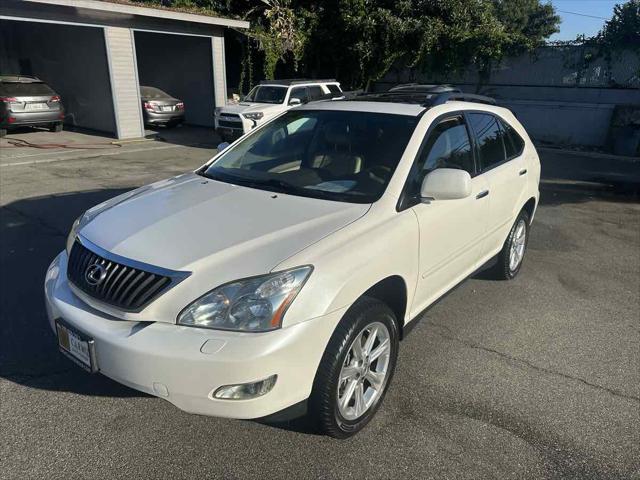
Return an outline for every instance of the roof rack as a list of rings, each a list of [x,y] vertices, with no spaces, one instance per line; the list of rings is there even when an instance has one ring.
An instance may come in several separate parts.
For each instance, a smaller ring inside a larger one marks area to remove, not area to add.
[[[388,92],[404,92],[427,93],[435,93],[458,92],[462,92],[459,88],[448,85],[422,84],[412,83],[397,85],[389,89]]]
[[[397,103],[417,104],[426,107],[432,107],[444,104],[450,101],[463,101],[493,105],[497,105],[495,99],[485,96],[461,92],[458,88],[448,85],[431,85],[408,84],[395,87],[385,92],[377,93],[365,93],[345,98],[346,101],[367,101]]]
[[[430,106],[435,106],[444,104],[450,101],[463,101],[475,103],[479,103],[491,105],[496,105],[496,101],[494,98],[486,96],[474,94],[459,92],[453,92],[449,93],[444,93],[437,96],[431,104]]]
[[[260,85],[277,85],[288,86],[297,84],[312,83],[330,83],[334,82],[337,83],[337,79],[281,79],[277,80],[264,80],[260,81]]]

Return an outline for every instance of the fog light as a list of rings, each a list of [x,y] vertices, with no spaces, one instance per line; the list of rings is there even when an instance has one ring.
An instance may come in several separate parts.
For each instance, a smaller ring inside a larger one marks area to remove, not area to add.
[[[218,399],[240,400],[256,398],[264,395],[270,391],[276,383],[277,375],[273,375],[265,379],[257,382],[244,384],[222,386],[215,391],[214,397]]]

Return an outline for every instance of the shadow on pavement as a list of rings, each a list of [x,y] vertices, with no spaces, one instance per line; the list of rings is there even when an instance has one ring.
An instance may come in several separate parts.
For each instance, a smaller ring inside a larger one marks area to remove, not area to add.
[[[144,395],[114,382],[101,375],[89,375],[74,365],[58,352],[56,340],[46,318],[43,295],[43,283],[46,269],[55,256],[64,249],[67,233],[73,221],[83,212],[92,206],[126,191],[121,189],[106,189],[25,199],[0,207],[0,377],[34,388],[58,391],[66,391],[90,395],[127,397]]]
[[[212,127],[201,127],[186,125],[181,126],[173,126],[165,127],[161,126],[147,127],[146,131],[147,136],[151,135],[155,136],[156,140],[172,144],[199,148],[208,149],[215,149],[221,140]]]
[[[582,203],[594,200],[635,203],[640,202],[640,158],[636,161],[614,157],[606,158],[598,158],[572,153],[568,153],[561,151],[543,150],[539,152],[542,168],[540,189],[541,195],[540,203],[544,205],[556,205],[568,203]]]

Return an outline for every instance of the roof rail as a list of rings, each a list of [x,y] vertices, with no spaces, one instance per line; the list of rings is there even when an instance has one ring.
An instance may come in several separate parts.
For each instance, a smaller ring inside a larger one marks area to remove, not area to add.
[[[411,93],[409,92],[418,93],[427,93],[434,94],[450,92],[462,92],[459,88],[446,84],[428,84],[410,83],[408,84],[403,84],[397,85],[389,89],[387,92],[392,93],[390,92],[397,93],[402,92]]]
[[[260,85],[277,85],[288,86],[297,84],[312,83],[337,83],[337,79],[281,79],[277,80],[264,80],[260,81]]]
[[[445,104],[450,101],[464,101],[492,105],[496,105],[495,99],[485,96],[474,94],[464,93],[455,87],[448,85],[412,85],[410,86],[401,86],[400,88],[378,93],[363,93],[350,96],[346,94],[344,100],[359,101],[387,102],[392,103],[402,103],[420,105],[427,108]]]
[[[458,92],[448,92],[437,95],[430,103],[424,106],[435,106],[444,104],[450,101],[463,101],[475,103],[479,103],[491,105],[496,105],[496,101],[493,98],[481,95]]]

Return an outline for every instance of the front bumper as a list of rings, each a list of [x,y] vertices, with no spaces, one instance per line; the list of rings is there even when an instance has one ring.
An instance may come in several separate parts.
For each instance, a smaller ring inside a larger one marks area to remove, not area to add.
[[[89,307],[71,292],[66,277],[66,252],[62,252],[49,267],[45,281],[45,295],[48,318],[55,333],[55,319],[61,319],[94,340],[97,366],[99,372],[127,386],[165,399],[186,412],[224,417],[244,419],[258,418],[273,414],[304,400],[310,395],[316,371],[329,339],[345,310],[341,309],[325,316],[302,322],[286,328],[264,333],[237,333],[194,328],[158,322],[132,322],[114,319]],[[277,382],[271,391],[262,397],[246,400],[221,400],[213,398],[213,393],[221,386],[259,381],[274,374],[278,375]]]

